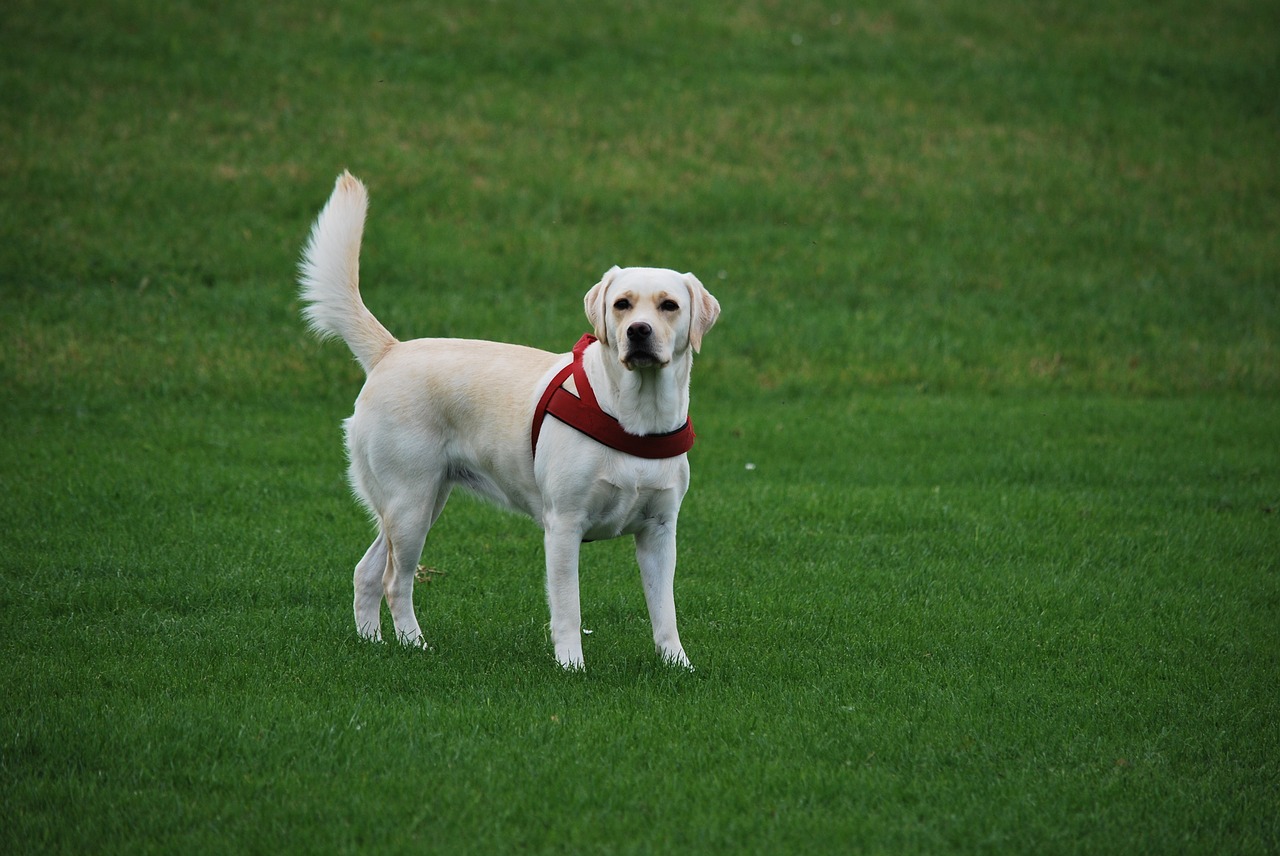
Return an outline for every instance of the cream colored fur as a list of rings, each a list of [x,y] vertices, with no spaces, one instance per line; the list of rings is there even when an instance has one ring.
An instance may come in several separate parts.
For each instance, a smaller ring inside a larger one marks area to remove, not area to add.
[[[424,644],[412,601],[414,576],[427,535],[457,485],[532,518],[543,527],[552,640],[558,662],[565,668],[583,668],[578,572],[579,545],[584,541],[633,535],[657,651],[664,659],[691,668],[677,631],[673,588],[678,510],[690,480],[687,455],[650,461],[607,448],[549,416],[544,423],[535,459],[530,452],[530,430],[534,408],[547,382],[571,357],[521,346],[478,340],[434,339],[399,341],[365,308],[359,292],[359,252],[367,206],[367,190],[354,176],[344,172],[313,228],[299,267],[305,318],[319,335],[344,339],[368,375],[345,430],[353,488],[378,523],[378,534],[353,574],[356,630],[366,638],[381,639],[381,602],[386,600],[398,639],[408,644]],[[587,348],[583,365],[601,406],[633,434],[664,433],[682,426],[688,416],[691,356],[719,315],[719,304],[694,276],[663,269],[614,267],[585,295],[584,306],[599,342]]]

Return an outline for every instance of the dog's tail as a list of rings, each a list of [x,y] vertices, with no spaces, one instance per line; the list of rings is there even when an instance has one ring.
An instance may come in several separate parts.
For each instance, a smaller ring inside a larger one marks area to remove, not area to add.
[[[347,171],[337,178],[333,193],[313,226],[299,266],[300,294],[305,304],[303,314],[311,329],[322,338],[339,337],[345,341],[368,374],[397,340],[365,307],[359,292],[359,254],[368,198],[365,186]]]

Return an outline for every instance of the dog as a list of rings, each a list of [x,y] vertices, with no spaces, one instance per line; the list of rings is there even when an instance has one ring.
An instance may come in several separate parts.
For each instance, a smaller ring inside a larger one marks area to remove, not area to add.
[[[369,198],[363,183],[344,171],[312,229],[298,269],[304,318],[321,338],[343,338],[367,374],[366,381],[344,426],[352,488],[377,523],[377,536],[354,570],[354,619],[360,637],[381,641],[381,602],[385,600],[401,643],[425,645],[412,600],[415,575],[427,535],[456,486],[534,519],[543,529],[551,638],[557,663],[570,671],[584,668],[579,587],[579,549],[582,542],[633,535],[656,651],[665,661],[692,669],[677,629],[674,595],[677,517],[691,477],[686,451],[693,437],[688,415],[692,357],[719,316],[720,304],[693,274],[653,268],[611,268],[583,299],[592,330],[572,353],[556,354],[523,346],[489,341],[433,338],[399,341],[366,308],[359,292],[359,254]],[[591,425],[574,427],[568,407],[603,425],[612,435],[595,434]]]

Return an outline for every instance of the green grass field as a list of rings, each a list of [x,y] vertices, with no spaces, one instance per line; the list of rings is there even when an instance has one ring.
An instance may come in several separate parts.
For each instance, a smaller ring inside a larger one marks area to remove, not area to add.
[[[1275,853],[1280,850],[1280,20],[1275,3],[791,3],[297,3],[10,0],[0,7],[0,691],[0,850],[6,853]],[[441,571],[415,593],[431,653],[357,642],[350,612],[351,571],[373,534],[346,487],[340,429],[362,380],[344,347],[312,341],[298,316],[293,267],[311,221],[343,167],[364,178],[373,196],[362,269],[366,302],[398,336],[476,336],[566,351],[586,328],[580,297],[610,264],[653,264],[697,272],[725,307],[694,372],[694,485],[684,506],[676,593],[692,675],[657,662],[629,543],[589,544],[582,554],[587,673],[561,673],[547,638],[540,532],[529,522],[458,497],[431,536],[423,562]]]

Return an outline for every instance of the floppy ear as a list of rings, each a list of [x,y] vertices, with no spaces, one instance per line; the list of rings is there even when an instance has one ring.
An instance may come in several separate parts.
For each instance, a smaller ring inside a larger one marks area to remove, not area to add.
[[[620,269],[616,264],[604,274],[600,282],[591,288],[585,296],[584,305],[586,315],[593,328],[594,334],[601,343],[607,345],[608,341],[606,325],[607,314],[605,301],[608,287]]]
[[[717,300],[692,273],[685,273],[683,277],[690,290],[692,299],[690,333],[690,344],[695,353],[699,353],[703,334],[713,326],[720,313],[720,306]]]

